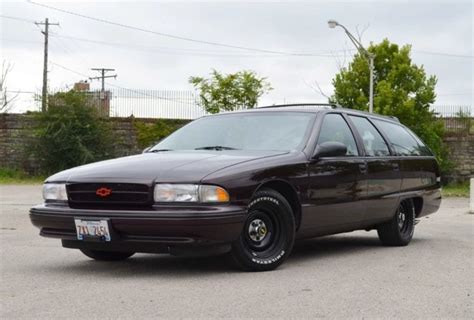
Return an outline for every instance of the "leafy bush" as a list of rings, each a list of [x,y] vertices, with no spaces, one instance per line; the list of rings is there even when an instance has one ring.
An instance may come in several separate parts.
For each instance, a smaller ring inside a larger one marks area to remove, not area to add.
[[[188,121],[180,120],[158,119],[153,124],[143,122],[135,119],[134,126],[137,132],[137,143],[140,148],[145,148],[153,145],[162,139],[169,135],[176,130],[186,123]]]
[[[84,164],[113,157],[113,137],[109,123],[99,117],[97,108],[92,105],[90,97],[83,93],[71,90],[67,92],[58,93],[50,97],[47,111],[35,115],[37,125],[34,129],[34,138],[29,148],[39,163],[42,173],[48,174]]]

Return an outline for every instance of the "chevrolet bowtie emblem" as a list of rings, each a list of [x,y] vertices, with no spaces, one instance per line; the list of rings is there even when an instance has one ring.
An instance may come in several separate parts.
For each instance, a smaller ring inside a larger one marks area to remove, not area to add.
[[[101,197],[105,197],[109,196],[112,192],[112,190],[108,188],[104,187],[102,187],[96,190],[96,195]]]

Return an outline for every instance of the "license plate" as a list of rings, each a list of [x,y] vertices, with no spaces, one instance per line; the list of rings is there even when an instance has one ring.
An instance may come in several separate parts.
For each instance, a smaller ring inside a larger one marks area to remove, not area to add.
[[[107,220],[89,220],[75,219],[75,225],[76,227],[77,239],[80,240],[111,241],[111,238],[109,229],[109,225]]]

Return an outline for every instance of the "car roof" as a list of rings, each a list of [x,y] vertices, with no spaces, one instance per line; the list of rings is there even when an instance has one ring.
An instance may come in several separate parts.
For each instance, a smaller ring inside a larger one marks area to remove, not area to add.
[[[224,112],[228,114],[236,113],[259,112],[270,112],[268,111],[277,112],[296,112],[319,113],[324,113],[343,112],[352,115],[356,115],[368,117],[377,119],[386,120],[393,122],[400,123],[397,117],[391,116],[385,116],[367,112],[353,109],[345,108],[342,107],[337,104],[321,103],[302,103],[298,104],[287,104],[264,106],[257,107],[257,108],[241,110],[229,112]]]

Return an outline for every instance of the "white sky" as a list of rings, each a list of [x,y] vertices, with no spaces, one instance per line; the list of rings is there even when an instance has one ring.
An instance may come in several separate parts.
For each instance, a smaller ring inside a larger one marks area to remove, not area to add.
[[[49,87],[53,89],[66,88],[84,77],[61,68],[55,63],[85,75],[97,76],[90,68],[95,67],[115,68],[119,78],[108,82],[124,87],[136,89],[169,89],[192,90],[187,78],[194,75],[205,76],[214,68],[225,73],[248,69],[268,78],[274,90],[262,98],[261,104],[292,102],[325,102],[324,98],[310,87],[317,81],[325,93],[332,94],[331,80],[338,71],[338,64],[350,62],[353,47],[342,29],[328,29],[327,19],[336,19],[356,34],[356,28],[365,29],[362,40],[365,45],[372,41],[378,43],[384,38],[401,45],[411,43],[414,63],[424,66],[428,74],[438,76],[436,104],[471,105],[473,86],[473,6],[471,1],[370,1],[360,2],[312,1],[300,2],[288,1],[272,2],[226,1],[204,2],[101,1],[39,2],[69,11],[155,31],[201,40],[274,51],[318,53],[324,56],[299,57],[255,52],[194,43],[127,29],[89,20],[37,6],[25,1],[1,1],[1,15],[39,21],[47,17],[53,22],[60,22],[60,27],[51,26]],[[9,81],[9,90],[40,91],[42,82],[43,36],[34,24],[1,17],[1,57],[14,65]],[[86,39],[93,42],[74,40],[66,37]],[[94,42],[119,43],[113,46]],[[432,53],[444,53],[461,56],[440,55]],[[93,86],[99,88],[99,83],[94,81]]]

